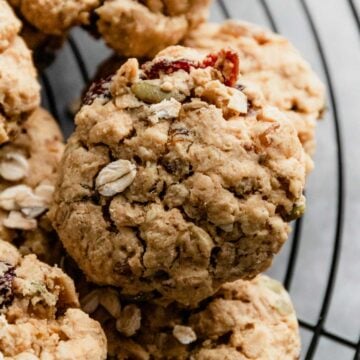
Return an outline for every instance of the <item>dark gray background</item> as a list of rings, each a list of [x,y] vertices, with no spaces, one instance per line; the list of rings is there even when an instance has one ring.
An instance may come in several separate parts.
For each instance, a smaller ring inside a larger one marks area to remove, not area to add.
[[[323,48],[333,83],[342,134],[342,142],[344,147],[346,176],[345,217],[342,245],[342,250],[335,289],[329,313],[325,323],[326,330],[354,342],[359,342],[360,322],[360,143],[360,35],[348,0],[308,0],[307,3],[313,17]],[[338,170],[336,161],[337,153],[333,110],[329,101],[329,110],[324,118],[318,125],[318,147],[315,161],[316,167],[309,179],[307,190],[307,212],[304,218],[303,229],[293,282],[290,291],[300,319],[316,325],[326,285],[334,242],[337,206],[337,184]],[[321,78],[325,80],[324,68],[321,61],[314,37],[300,2],[296,0],[268,0],[267,2],[280,32],[290,38],[312,65]],[[55,94],[60,120],[68,135],[71,130],[71,124],[66,114],[69,104],[78,98],[84,85],[72,52],[68,44],[59,53],[55,62],[46,72]],[[90,73],[94,73],[97,65],[111,53],[101,42],[93,40],[79,28],[71,32],[80,49]],[[232,17],[255,22],[267,26],[271,26],[260,0],[229,0],[224,2],[230,11]],[[354,358],[354,350],[322,337],[314,358],[328,360],[349,360]],[[282,281],[284,277],[291,241],[289,241],[275,261],[270,274]],[[225,18],[218,4],[214,4],[212,11],[212,20],[220,21]],[[311,338],[311,332],[302,329],[303,343],[305,350]],[[360,11],[360,0],[355,0],[354,4]]]

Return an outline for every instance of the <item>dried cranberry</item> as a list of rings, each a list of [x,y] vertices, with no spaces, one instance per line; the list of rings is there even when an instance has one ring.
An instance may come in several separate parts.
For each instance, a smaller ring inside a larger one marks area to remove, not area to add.
[[[110,90],[109,85],[113,76],[113,74],[106,77],[95,82],[91,85],[89,89],[86,93],[83,98],[83,104],[86,105],[91,105],[96,98],[101,97],[102,97],[106,99],[111,99],[111,94]]]
[[[184,70],[184,71],[189,73],[191,68],[198,68],[199,64],[193,61],[184,59],[176,60],[172,61],[164,59],[162,59],[154,63],[145,63],[143,67],[144,73],[148,79],[154,79],[159,77],[160,73],[163,73],[168,75],[180,70]]]
[[[149,62],[144,64],[143,67],[144,75],[149,79],[154,79],[159,77],[161,73],[169,75],[180,70],[182,70],[189,73],[192,67],[196,69],[201,68],[213,67],[221,72],[224,78],[225,85],[230,86],[235,86],[239,72],[239,58],[237,53],[231,50],[222,50],[217,53],[210,54],[201,62],[184,59],[174,60],[161,59],[153,63]]]
[[[10,304],[13,298],[13,291],[12,286],[15,275],[15,268],[9,264],[5,262],[0,261],[0,309],[1,309],[5,306]]]
[[[240,62],[239,57],[237,53],[231,50],[221,50],[219,54],[219,60],[215,63],[214,67],[218,69],[222,73],[224,80],[225,85],[230,86],[235,86],[239,74],[240,66]]]

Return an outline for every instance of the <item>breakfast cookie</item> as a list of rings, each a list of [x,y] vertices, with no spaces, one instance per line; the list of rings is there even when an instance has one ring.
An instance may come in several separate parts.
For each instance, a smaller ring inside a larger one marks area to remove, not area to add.
[[[9,0],[9,2],[19,13],[23,17],[32,25],[43,33],[51,35],[64,35],[72,26],[79,25],[88,24],[91,11],[100,5],[100,0],[69,0],[65,1],[61,0]]]
[[[128,302],[120,298],[113,288],[95,288],[80,299],[82,307],[103,325],[108,340],[108,358],[119,360],[163,360],[167,359],[180,360],[297,360],[300,353],[300,342],[298,325],[294,309],[289,296],[280,283],[262,274],[251,281],[240,280],[223,285],[214,296],[204,301],[198,308],[191,310],[182,309],[175,304],[164,307],[155,304]]]
[[[4,51],[0,52],[0,144],[10,140],[18,127],[18,122],[20,122],[40,104],[40,86],[36,78],[37,74],[32,59],[31,53],[22,39],[17,35],[8,47]]]
[[[3,360],[28,360],[45,359],[62,360],[66,359],[79,360],[101,360],[106,359],[106,339],[100,324],[93,320],[80,309],[73,281],[58,268],[49,266],[37,260],[35,255],[21,256],[13,246],[6,242],[0,240],[0,356]]]
[[[20,21],[18,20],[10,6],[9,6],[5,0],[0,0],[0,52],[4,51],[10,45],[12,41],[19,32],[21,27]]]
[[[238,51],[241,59],[241,86],[256,86],[261,90],[267,104],[273,105],[286,112],[289,118],[293,120],[299,134],[300,139],[307,153],[313,155],[315,147],[315,133],[316,119],[320,117],[325,107],[325,93],[324,86],[301,55],[286,38],[253,24],[239,21],[227,21],[222,24],[204,24],[190,34],[184,43],[189,46],[206,51],[215,51],[225,46],[230,46]]]
[[[14,140],[0,147],[0,238],[14,243],[23,254],[34,253],[42,260],[52,264],[57,261],[57,257],[60,245],[55,235],[47,216],[47,211],[51,202],[54,189],[57,168],[62,155],[64,146],[61,133],[54,119],[44,110],[39,108],[20,126],[19,131]]]
[[[105,0],[102,6],[95,11],[98,16],[97,26],[98,30],[108,45],[121,55],[138,57],[153,56],[158,52],[168,46],[179,43],[188,32],[206,20],[211,0],[144,0],[140,1],[130,0]]]
[[[294,127],[284,114],[274,107],[259,105],[257,93],[237,86],[239,61],[236,53],[225,50],[205,56],[194,50],[180,47],[170,47],[139,69],[137,59],[129,59],[113,77],[94,84],[84,99],[85,103],[76,117],[76,130],[68,143],[59,172],[59,178],[50,217],[66,249],[92,282],[102,285],[112,285],[120,287],[123,294],[134,296],[143,294],[166,301],[176,300],[191,307],[214,293],[223,283],[241,278],[251,278],[267,268],[288,237],[289,229],[288,222],[301,216],[305,207],[303,192],[305,180],[305,154]]]

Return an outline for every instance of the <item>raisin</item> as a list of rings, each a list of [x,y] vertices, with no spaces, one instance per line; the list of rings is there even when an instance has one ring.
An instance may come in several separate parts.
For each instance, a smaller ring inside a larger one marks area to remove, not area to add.
[[[15,268],[9,264],[5,262],[0,261],[0,309],[10,304],[13,299],[13,290],[12,288],[13,282],[15,275]]]
[[[176,60],[172,61],[164,59],[162,59],[154,63],[148,63],[144,64],[143,68],[144,72],[148,79],[153,79],[158,78],[160,73],[163,73],[168,75],[180,70],[182,70],[188,73],[190,72],[191,68],[198,68],[199,64],[193,61],[184,59]]]
[[[109,85],[113,76],[114,75],[110,75],[106,77],[95,82],[91,85],[89,89],[84,96],[82,101],[84,105],[91,105],[96,98],[101,97],[105,98],[106,99],[111,99],[111,94]]]

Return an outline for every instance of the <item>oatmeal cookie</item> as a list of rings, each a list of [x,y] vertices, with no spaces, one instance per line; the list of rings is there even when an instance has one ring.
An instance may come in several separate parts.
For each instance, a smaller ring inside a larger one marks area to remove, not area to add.
[[[202,22],[206,20],[211,0],[143,0],[139,1],[131,0],[105,0],[102,6],[95,11],[98,16],[97,26],[98,30],[108,45],[120,54],[124,56],[132,56],[136,57],[153,56],[158,52],[168,46],[179,43],[188,32]]]
[[[179,47],[170,47],[140,69],[136,59],[129,59],[112,78],[93,85],[84,100],[85,104],[76,117],[76,130],[68,143],[59,172],[59,178],[50,217],[65,247],[91,281],[99,284],[119,286],[124,294],[133,296],[144,294],[193,306],[216,291],[223,283],[241,278],[251,278],[267,268],[288,237],[289,227],[288,222],[302,215],[305,205],[303,190],[305,179],[305,154],[294,127],[284,114],[274,107],[259,105],[257,93],[237,86],[239,68],[238,55],[228,49],[205,56],[191,49]]]
[[[80,309],[74,285],[71,279],[58,268],[49,266],[37,260],[35,254],[22,257],[12,245],[0,240],[0,349],[1,359],[7,360],[24,359],[28,360],[43,359],[62,360],[66,359],[81,360],[99,360],[106,359],[106,339],[100,324],[93,320]]]
[[[42,260],[51,263],[56,262],[60,244],[57,240],[47,216],[47,211],[50,205],[54,188],[57,168],[62,155],[64,146],[61,133],[54,119],[44,110],[39,108],[20,126],[19,131],[14,140],[0,147],[0,238],[12,242],[17,245],[23,254],[34,253]]]
[[[20,21],[18,20],[10,6],[9,6],[5,0],[0,0],[0,52],[4,51],[11,43],[12,41],[19,32],[21,27]]]
[[[101,4],[99,0],[69,0],[65,1],[61,0],[9,0],[9,3],[32,25],[45,34],[54,35],[63,35],[72,27],[76,25],[88,24],[91,11]]]
[[[289,118],[293,120],[299,134],[300,139],[307,153],[313,156],[315,145],[315,131],[316,119],[320,117],[325,107],[325,93],[324,86],[301,55],[287,39],[270,31],[253,24],[239,21],[227,21],[222,24],[203,24],[192,32],[184,42],[188,46],[206,51],[214,51],[225,46],[231,46],[239,52],[241,63],[241,85],[246,86],[255,86],[261,89],[266,103],[273,105],[286,112]]]
[[[113,288],[95,288],[80,299],[84,310],[87,311],[102,324],[108,339],[108,358],[120,360],[130,359],[135,360],[163,359],[188,360],[298,360],[300,352],[300,342],[298,325],[294,309],[289,296],[280,283],[262,274],[251,281],[240,280],[223,285],[214,296],[204,301],[198,308],[191,310],[181,308],[175,304],[164,307],[154,304],[129,302],[120,298],[118,293]]]

